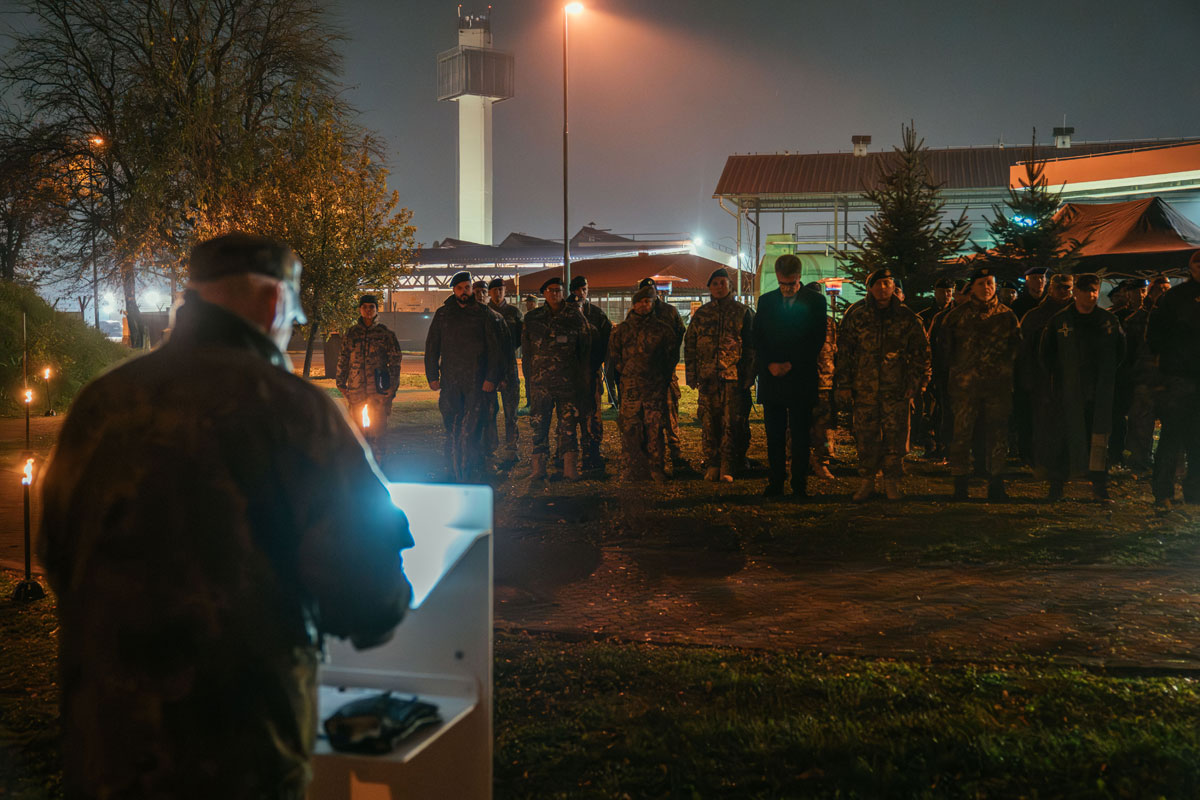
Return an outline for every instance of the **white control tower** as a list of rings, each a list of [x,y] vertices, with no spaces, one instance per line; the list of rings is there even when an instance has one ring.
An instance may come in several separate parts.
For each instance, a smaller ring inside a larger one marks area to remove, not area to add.
[[[458,239],[492,245],[492,104],[513,97],[514,64],[513,55],[491,48],[490,7],[485,15],[463,15],[459,4],[458,29],[458,46],[438,55],[438,101],[454,100],[459,107],[458,193]]]

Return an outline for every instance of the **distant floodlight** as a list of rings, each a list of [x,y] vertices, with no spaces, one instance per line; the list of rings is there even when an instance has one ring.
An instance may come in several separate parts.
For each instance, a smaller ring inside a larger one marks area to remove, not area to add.
[[[700,247],[704,245],[704,241],[703,237],[694,237],[692,241],[695,246]]]
[[[566,13],[573,14],[578,14],[582,12],[584,8],[583,4],[579,2],[573,2],[566,5],[564,9]]]

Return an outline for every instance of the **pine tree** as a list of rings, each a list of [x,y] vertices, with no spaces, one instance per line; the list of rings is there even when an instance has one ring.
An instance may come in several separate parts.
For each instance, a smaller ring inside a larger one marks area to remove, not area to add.
[[[997,205],[993,206],[993,217],[988,220],[988,232],[994,244],[990,249],[973,242],[974,251],[1002,278],[1016,279],[1031,268],[1040,267],[1055,273],[1070,273],[1078,260],[1078,252],[1084,243],[1076,239],[1064,239],[1065,223],[1053,218],[1060,204],[1061,190],[1051,190],[1044,172],[1046,161],[1036,159],[1036,135],[1035,131],[1029,158],[1024,162],[1025,176],[1019,180],[1020,188],[1010,188],[1005,210]]]
[[[878,208],[866,221],[864,238],[847,237],[850,247],[836,253],[845,263],[845,270],[853,280],[863,282],[876,269],[887,267],[902,278],[909,293],[928,289],[940,274],[944,261],[956,255],[966,241],[969,229],[965,211],[957,220],[947,221],[943,213],[945,202],[940,199],[941,184],[934,181],[928,165],[928,152],[923,140],[917,140],[914,124],[902,126],[902,143],[880,167],[880,175],[876,186],[862,195]]]

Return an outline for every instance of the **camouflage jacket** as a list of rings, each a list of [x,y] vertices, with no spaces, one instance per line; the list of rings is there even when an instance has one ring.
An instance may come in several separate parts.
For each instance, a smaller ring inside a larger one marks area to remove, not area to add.
[[[382,641],[402,618],[411,593],[401,568],[400,550],[412,544],[405,517],[392,503],[382,477],[340,408],[322,391],[292,374],[274,343],[240,317],[188,293],[170,340],[158,350],[125,363],[85,387],[70,410],[43,482],[44,510],[39,546],[58,603],[66,796],[97,797],[258,798],[303,795],[317,724],[315,688],[319,640],[322,633],[352,638],[360,645]]]
[[[614,328],[610,342],[607,367],[609,378],[619,383],[622,398],[666,398],[669,383],[678,362],[678,342],[671,326],[653,313],[642,315],[630,311],[625,320]]]
[[[897,398],[918,396],[930,379],[931,367],[930,348],[920,319],[894,297],[886,309],[879,309],[873,301],[856,305],[843,319],[838,336],[839,344],[837,370],[839,388],[852,390],[857,398],[881,396]]]
[[[516,354],[521,345],[521,340],[523,324],[523,316],[519,309],[513,304],[505,302],[498,305],[489,302],[487,307],[501,317],[506,327],[506,336],[502,343],[506,368],[506,375],[510,380],[516,373]]]
[[[594,373],[598,373],[606,359],[608,346],[613,326],[606,314],[597,306],[589,301],[575,303],[591,327],[590,362],[590,370]]]
[[[401,372],[402,352],[393,331],[377,321],[368,326],[360,319],[344,335],[337,365],[335,384],[352,404],[363,403],[370,395],[381,394],[393,399],[397,391]],[[378,384],[386,381],[386,388],[380,389]],[[377,372],[382,373],[377,380]]]
[[[497,385],[507,376],[502,335],[504,331],[503,320],[494,312],[472,299],[461,306],[452,294],[435,313],[427,335],[424,358],[426,377],[429,382],[438,381],[456,386],[480,389],[485,380]]]
[[[678,352],[683,343],[686,327],[678,310],[671,304],[657,297],[652,307],[652,315],[664,322],[671,328],[675,336],[675,347]],[[678,383],[678,374],[673,369],[669,379],[674,383]],[[679,361],[677,353],[675,364]]]
[[[973,298],[948,312],[941,326],[939,347],[944,352],[948,374],[949,388],[953,391],[977,394],[1012,392],[1015,359],[1020,348],[1019,322],[1009,308],[994,298],[987,304]]]
[[[557,313],[547,304],[543,304],[526,314],[522,341],[523,367],[527,383],[527,389],[581,402],[589,388],[591,330],[576,304],[564,302]]]
[[[719,300],[711,300],[697,309],[685,332],[684,353],[686,383],[690,386],[709,385],[736,380],[743,389],[753,385],[755,374],[752,333],[754,314],[752,310],[729,295]]]
[[[818,390],[827,391],[834,388],[836,364],[838,349],[838,331],[837,324],[832,316],[827,316],[826,321],[826,338],[817,360],[817,374]]]

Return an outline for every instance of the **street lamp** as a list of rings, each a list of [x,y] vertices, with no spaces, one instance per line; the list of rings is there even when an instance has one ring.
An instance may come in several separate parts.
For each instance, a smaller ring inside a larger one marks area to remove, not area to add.
[[[583,3],[572,2],[564,6],[563,19],[563,174],[563,196],[564,240],[563,244],[564,282],[569,288],[571,279],[570,264],[568,194],[568,42],[569,20],[571,15],[583,12]]]
[[[93,171],[95,166],[95,157],[89,150],[89,176],[91,183],[89,195],[92,219],[89,221],[90,237],[91,262],[93,277],[93,300],[94,322],[95,328],[99,330],[100,324],[98,290],[98,276],[96,260],[95,227],[95,193],[98,182]],[[106,145],[106,141],[102,136],[93,135],[88,138],[88,143],[94,148],[100,148]]]

